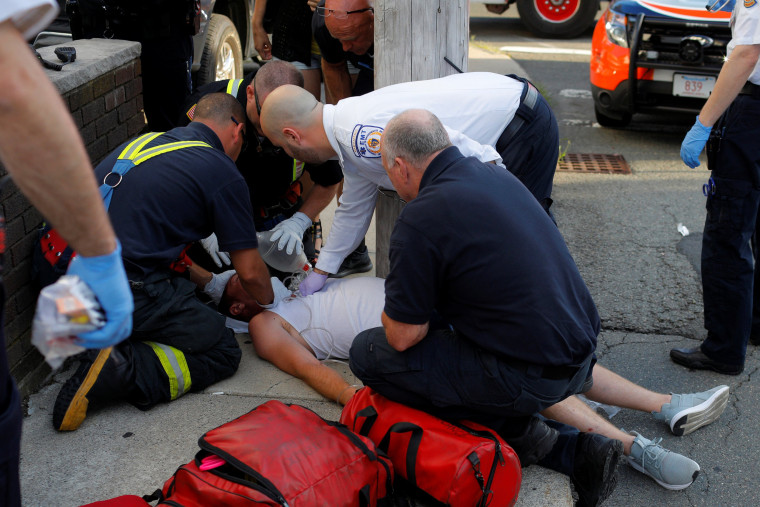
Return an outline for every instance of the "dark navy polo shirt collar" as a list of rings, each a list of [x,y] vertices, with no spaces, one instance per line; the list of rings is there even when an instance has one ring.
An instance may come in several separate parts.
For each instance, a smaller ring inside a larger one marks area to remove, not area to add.
[[[182,140],[195,140],[202,141],[223,152],[224,152],[224,147],[216,133],[209,127],[201,122],[194,121],[183,128],[188,130],[181,134],[178,132],[172,137],[176,137]],[[180,129],[174,129],[166,134],[170,135],[170,136]]]
[[[431,161],[422,178],[420,184],[420,190],[430,183],[447,168],[452,164],[464,156],[456,146],[450,146],[442,151]]]

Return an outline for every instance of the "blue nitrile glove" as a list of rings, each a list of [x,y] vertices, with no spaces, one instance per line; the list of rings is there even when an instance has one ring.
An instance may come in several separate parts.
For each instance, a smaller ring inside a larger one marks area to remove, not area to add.
[[[705,146],[710,134],[712,127],[706,127],[702,124],[697,115],[695,123],[686,135],[681,146],[680,155],[684,163],[691,168],[695,168],[700,165],[699,156]]]
[[[303,250],[303,246],[302,242],[304,233],[311,225],[312,221],[308,216],[301,212],[296,212],[292,217],[280,223],[272,229],[273,233],[269,239],[273,242],[279,240],[277,247],[279,251],[285,248],[288,255],[292,254],[295,248],[296,254],[300,255]]]
[[[215,264],[220,268],[221,268],[223,264],[228,266],[232,264],[228,253],[219,250],[218,241],[216,235],[213,233],[205,239],[200,240],[200,242],[203,247],[209,254]]]
[[[76,275],[89,286],[97,298],[104,312],[106,323],[99,329],[79,335],[79,344],[87,348],[105,348],[116,344],[127,338],[131,334],[132,328],[133,296],[126,275],[121,255],[121,245],[117,240],[117,247],[111,254],[93,257],[75,256],[69,265],[67,274]]]
[[[282,281],[275,277],[271,277],[271,282],[274,295],[274,299],[272,303],[264,305],[259,304],[262,308],[269,309],[273,308],[279,304],[282,300],[291,296],[292,292],[286,288]]]
[[[308,296],[322,289],[327,281],[328,275],[318,273],[315,271],[311,271],[307,276],[300,284],[298,288],[301,296]]]

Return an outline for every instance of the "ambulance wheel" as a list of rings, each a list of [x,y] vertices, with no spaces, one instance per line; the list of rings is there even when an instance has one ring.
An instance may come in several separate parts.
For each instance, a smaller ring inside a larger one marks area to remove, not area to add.
[[[517,6],[520,18],[523,23],[534,34],[542,37],[555,38],[572,38],[578,36],[593,25],[596,14],[600,7],[600,0],[517,0]]]

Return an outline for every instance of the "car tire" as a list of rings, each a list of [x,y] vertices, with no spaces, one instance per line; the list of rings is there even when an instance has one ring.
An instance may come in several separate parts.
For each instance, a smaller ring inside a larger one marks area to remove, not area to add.
[[[238,79],[243,78],[243,68],[242,45],[236,28],[229,18],[220,14],[212,14],[209,22],[200,65],[196,78],[196,86],[201,86],[208,83],[228,79]]]
[[[615,117],[609,116],[604,113],[600,111],[599,107],[595,105],[595,114],[597,122],[603,127],[620,128],[626,127],[630,122],[633,116],[629,113],[621,113],[619,117]]]
[[[517,0],[517,6],[520,18],[524,25],[534,34],[538,36],[552,38],[572,38],[578,36],[593,25],[595,17],[600,5],[598,0]]]

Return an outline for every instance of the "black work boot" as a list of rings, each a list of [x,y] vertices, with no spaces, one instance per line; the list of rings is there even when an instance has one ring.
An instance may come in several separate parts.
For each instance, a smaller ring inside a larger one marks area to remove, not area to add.
[[[505,441],[511,446],[518,456],[522,467],[526,467],[536,463],[549,453],[557,441],[559,434],[558,430],[550,427],[541,419],[534,416],[530,420],[524,432],[515,438],[501,434]]]
[[[83,353],[81,362],[77,370],[66,382],[61,389],[56,399],[53,412],[53,423],[55,428],[60,431],[72,431],[77,429],[85,419],[89,404],[125,398],[134,389],[134,365],[132,360],[131,345],[127,341],[117,346],[99,350],[90,350]]]
[[[616,486],[618,478],[617,469],[618,464],[624,453],[622,441],[614,440],[598,434],[588,433],[580,433],[576,444],[575,459],[571,479],[579,498],[576,507],[595,507],[605,500],[612,492]]]
[[[356,273],[362,273],[370,271],[373,266],[364,239],[358,246],[347,258],[346,256],[337,273],[328,275],[331,278],[341,278]]]

